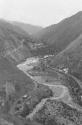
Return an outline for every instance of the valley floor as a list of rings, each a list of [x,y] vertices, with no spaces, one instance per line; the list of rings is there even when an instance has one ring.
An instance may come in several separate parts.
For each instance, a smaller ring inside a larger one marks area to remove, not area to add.
[[[53,69],[48,67],[49,68],[44,71],[41,71],[41,69],[39,70],[36,69],[36,70],[33,69],[34,67],[39,65],[40,63],[40,59],[38,58],[32,58],[32,61],[31,59],[27,59],[26,61],[21,64],[20,64],[16,66],[20,69],[18,70],[21,70],[34,81],[35,86],[35,90],[38,86],[38,84],[42,84],[44,86],[48,86],[50,90],[51,89],[53,93],[53,96],[51,97],[46,98],[41,100],[36,106],[33,110],[26,118],[29,119],[27,118],[33,119],[33,118],[37,113],[38,112],[40,111],[45,104],[48,99],[52,100],[56,100],[64,102],[64,103],[73,108],[79,110],[77,111],[82,111],[81,105],[80,107],[78,104],[74,103],[72,98],[70,94],[70,92],[67,86],[65,85],[66,83],[63,84],[62,80],[60,80],[60,78],[62,74],[68,76],[72,77],[79,85],[81,85],[79,80],[78,80],[74,77],[70,75],[66,72],[61,71],[57,69]],[[51,75],[52,74],[54,75]]]
[[[32,90],[32,91],[27,92],[15,101],[10,107],[10,109],[8,113],[6,114],[5,110],[0,109],[1,113],[0,118],[1,122],[4,121],[7,125],[7,122],[6,120],[10,121],[10,123],[8,123],[8,125],[32,125],[54,125],[52,124],[60,125],[64,124],[65,125],[81,125],[82,121],[82,104],[80,98],[81,90],[81,84],[79,80],[73,76],[69,74],[67,70],[62,70],[50,67],[47,64],[47,62],[51,56],[46,55],[48,56],[40,57],[36,57],[28,58],[25,62],[21,62],[23,63],[17,65],[17,68],[20,70],[28,77],[33,81],[34,86]],[[79,91],[78,95],[77,96],[77,91]],[[8,106],[8,105],[9,104],[5,105]],[[3,112],[4,110],[4,114]]]

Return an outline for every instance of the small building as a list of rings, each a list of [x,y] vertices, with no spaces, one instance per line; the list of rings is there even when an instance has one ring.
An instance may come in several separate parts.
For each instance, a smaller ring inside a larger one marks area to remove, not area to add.
[[[67,74],[69,69],[68,68],[64,68],[63,70],[65,74]]]
[[[59,69],[60,72],[64,72],[66,75],[68,73],[69,69],[67,68],[63,68],[65,69]]]

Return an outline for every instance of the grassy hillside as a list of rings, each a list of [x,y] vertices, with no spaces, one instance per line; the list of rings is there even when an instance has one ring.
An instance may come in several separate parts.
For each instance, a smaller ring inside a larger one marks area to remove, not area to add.
[[[25,59],[26,58],[31,56],[30,48],[28,43],[32,43],[34,42],[30,36],[24,31],[20,28],[11,24],[10,23],[3,20],[0,20],[0,120],[2,116],[3,117],[8,117],[9,114],[8,114],[10,110],[13,106],[16,100],[21,97],[25,94],[28,94],[29,91],[33,90],[34,86],[34,85],[33,81],[22,72],[23,71],[18,70],[18,69],[15,64],[19,63]],[[14,116],[9,116],[10,121],[13,121],[11,120],[18,122],[15,124],[23,124],[23,120],[22,119],[20,123],[20,119],[16,119],[16,116],[14,119]],[[4,102],[4,106],[1,107],[1,98],[2,98]]]
[[[3,90],[1,88],[4,88],[7,82],[10,82],[15,88],[15,92],[16,98],[23,96],[24,94],[29,92],[29,91],[33,89],[34,85],[31,79],[25,75],[22,71],[18,70],[18,68],[10,62],[9,63],[8,59],[2,58],[1,60],[0,58],[0,91],[1,91]],[[1,92],[0,93],[1,95]]]
[[[64,68],[69,68],[69,72],[74,75],[78,78],[82,80],[82,35],[80,35],[77,39],[72,42],[68,47],[61,52],[55,57],[54,58],[52,61],[51,65],[55,67]]]
[[[54,25],[52,25],[43,29],[38,34],[37,32],[36,37],[40,40],[44,42],[42,43],[47,43],[45,44],[49,46],[48,47],[44,49],[47,51],[49,49],[54,53],[58,53],[64,49],[73,41],[78,37],[79,37],[79,36],[82,32],[82,12],[80,12],[70,17],[63,20],[59,23]]]
[[[10,59],[11,59],[17,63],[26,58],[30,56],[31,56],[30,48],[28,44],[28,43],[32,43],[33,41],[33,39],[24,31],[20,28],[9,23],[3,20],[0,20],[0,58],[1,56],[8,57]]]

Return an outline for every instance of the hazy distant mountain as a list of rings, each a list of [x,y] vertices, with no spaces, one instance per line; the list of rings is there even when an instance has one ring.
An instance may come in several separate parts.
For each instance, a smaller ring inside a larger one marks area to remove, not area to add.
[[[70,73],[74,75],[78,78],[82,80],[82,36],[81,34],[78,38],[71,43],[70,43],[68,47],[61,52],[56,56],[54,57],[51,64],[53,65],[51,66],[62,68],[68,68]]]
[[[64,49],[74,40],[82,33],[82,12],[80,12],[70,17],[65,19],[59,23],[54,25],[52,25],[43,29],[35,35],[37,38],[47,44],[49,47],[48,49],[52,48],[51,49],[50,51],[54,52],[52,53],[57,53],[63,50]]]
[[[33,25],[25,23],[19,22],[11,22],[15,25],[18,26],[24,30],[26,32],[31,35],[33,35],[40,31],[41,29],[42,31],[42,27],[40,26]]]

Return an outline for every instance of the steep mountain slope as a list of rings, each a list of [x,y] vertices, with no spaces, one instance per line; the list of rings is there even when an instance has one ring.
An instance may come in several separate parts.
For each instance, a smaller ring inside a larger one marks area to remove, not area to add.
[[[12,22],[13,24],[19,27],[29,34],[32,35],[33,35],[40,31],[41,29],[42,31],[42,27],[34,25],[24,23],[20,22]]]
[[[51,50],[53,53],[57,53],[63,50],[64,49],[74,40],[82,33],[82,12],[80,12],[76,14],[66,19],[65,19],[59,23],[55,25],[53,25],[43,29],[43,30],[36,34],[36,37],[45,43],[50,47],[46,48],[46,50],[51,48],[50,52]]]
[[[30,48],[29,43],[31,43],[32,45],[33,40],[27,33],[20,28],[9,23],[3,20],[0,20],[0,56],[8,57],[10,59],[14,60],[16,63],[19,62],[24,59],[30,56],[31,56]]]
[[[47,27],[44,28],[35,34],[35,38],[36,37],[40,39],[43,39],[45,37],[46,40],[49,39],[46,37],[50,37],[47,35],[50,35],[51,38],[52,33],[56,31],[55,30],[57,24],[52,24],[54,25],[51,25]],[[46,42],[46,41],[45,41],[45,42]]]
[[[8,59],[4,58],[1,58],[0,61],[0,89],[1,91],[1,86],[4,86],[8,80],[9,81],[10,81],[11,84],[15,84],[13,85],[17,88],[15,88],[17,94],[18,92],[19,97],[20,96],[25,93],[25,89],[27,91],[29,90],[26,88],[30,88],[30,86],[31,86],[32,89],[32,86],[30,85],[33,85],[32,82],[33,81],[29,79],[23,72],[19,71],[17,67],[11,63]]]
[[[26,84],[28,83],[29,85],[30,81],[31,81],[32,84],[32,81],[26,76],[20,71],[16,68],[15,64],[19,63],[26,58],[32,55],[30,51],[30,47],[29,47],[28,43],[32,43],[33,41],[31,37],[30,39],[30,36],[25,32],[18,27],[17,26],[13,26],[13,25],[3,20],[0,20],[0,85],[1,85],[0,87],[8,81],[8,79],[12,83],[14,80],[16,84],[20,87],[22,86],[22,90],[20,91],[22,91],[24,86],[20,85],[24,83]],[[18,93],[20,93],[19,90]]]
[[[25,95],[23,94],[28,94],[29,91],[33,90],[34,86],[34,85],[33,81],[22,72],[17,69],[16,64],[20,63],[23,60],[28,57],[32,56],[29,44],[30,43],[32,44],[34,42],[32,38],[24,31],[20,28],[11,24],[10,23],[3,20],[0,20],[0,120],[2,116],[3,117],[9,117],[10,120],[13,121],[12,119],[14,118],[14,121],[17,121],[17,125],[19,124],[23,124],[23,121],[20,122],[20,119],[16,120],[16,117],[15,119],[14,116],[9,115],[9,112],[10,110],[13,106],[16,100],[21,97]],[[2,100],[4,104],[2,107]]]
[[[69,73],[73,74],[75,76],[81,80],[82,80],[82,35],[80,35],[77,39],[72,42],[68,47],[61,52],[55,57],[54,58],[52,61],[51,65],[55,67],[57,67],[61,69],[68,68],[69,69]]]
[[[23,72],[19,71],[17,67],[10,62],[9,61],[9,60],[5,58],[1,58],[0,61],[0,119],[1,117],[1,116],[6,118],[9,117],[8,120],[8,122],[10,118],[10,122],[11,120],[13,124],[13,122],[17,122],[13,125],[21,125],[19,124],[23,125],[24,122],[19,118],[15,117],[17,116],[11,115],[9,113],[12,108],[13,108],[14,104],[17,100],[18,99],[25,95],[26,93],[27,95],[29,91],[30,92],[33,90],[34,86],[34,84],[30,78],[26,76]],[[4,101],[4,104],[1,108],[1,97]],[[12,87],[14,88],[14,92],[12,91]],[[21,120],[21,122],[19,121]]]

